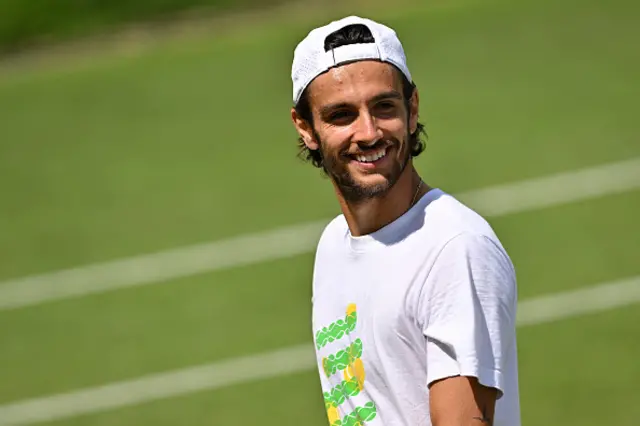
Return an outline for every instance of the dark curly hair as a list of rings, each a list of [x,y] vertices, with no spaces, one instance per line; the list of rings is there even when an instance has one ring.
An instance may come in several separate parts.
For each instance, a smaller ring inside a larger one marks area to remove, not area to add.
[[[365,25],[359,24],[349,25],[331,34],[325,40],[324,47],[326,51],[345,45],[360,43],[373,43],[374,39],[370,31]],[[318,168],[324,168],[322,154],[320,150],[310,150],[306,145],[302,137],[299,137],[297,143],[299,150],[298,156]],[[417,123],[416,131],[409,136],[410,155],[415,158],[425,150],[425,142],[420,139],[421,134],[427,135],[423,124]],[[303,92],[298,103],[294,107],[298,116],[309,123],[313,130],[313,120],[307,87]],[[402,88],[405,106],[407,110],[407,114],[410,114],[410,101],[413,94],[416,89],[416,85],[408,80],[404,74],[396,69],[396,70],[402,77]],[[314,134],[317,139],[317,135],[314,129]]]

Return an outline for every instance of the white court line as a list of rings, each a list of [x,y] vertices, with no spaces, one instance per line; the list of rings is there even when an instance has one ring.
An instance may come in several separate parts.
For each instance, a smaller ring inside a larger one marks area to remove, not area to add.
[[[280,259],[313,251],[326,221],[306,223],[239,237],[129,258],[10,280],[0,283],[0,310],[14,309],[47,302],[99,293],[122,288],[151,284],[192,275],[267,261]],[[640,188],[640,158],[619,162],[456,194],[457,198],[483,215],[494,217],[571,203]]]
[[[305,344],[266,353],[238,358],[134,379],[57,395],[20,401],[0,406],[0,426],[18,426],[97,413],[202,391],[208,391],[248,382],[316,369],[316,363],[313,345]],[[518,326],[535,325],[615,308],[640,302],[640,276],[567,292],[534,298],[518,303]]]

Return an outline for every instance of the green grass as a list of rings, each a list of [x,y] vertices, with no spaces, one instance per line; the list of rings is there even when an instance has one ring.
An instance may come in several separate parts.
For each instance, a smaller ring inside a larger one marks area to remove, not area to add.
[[[278,27],[266,29],[259,39],[215,39],[195,45],[156,51],[146,56],[113,60],[112,64],[74,72],[36,75],[30,80],[19,76],[0,85],[0,110],[5,138],[0,146],[1,192],[7,195],[0,215],[1,251],[7,254],[0,265],[0,277],[10,277],[200,241],[331,215],[337,211],[330,188],[314,169],[295,161],[295,135],[289,121],[290,91],[289,73],[291,50],[301,30]],[[546,15],[530,13],[531,6],[489,5],[455,9],[416,11],[409,17],[390,21],[404,37],[412,68],[422,93],[423,116],[431,136],[427,152],[417,163],[431,182],[453,191],[518,179],[640,154],[640,147],[635,141],[635,99],[640,91],[630,71],[625,80],[618,70],[640,69],[632,50],[621,53],[582,41],[575,34],[589,35],[595,22],[608,20],[584,6],[556,31],[569,36],[540,40],[540,29],[551,32]],[[611,21],[612,44],[621,26]],[[462,178],[458,170],[466,170],[473,180]],[[614,19],[623,13],[611,7]]]
[[[153,23],[157,26],[170,24],[176,14],[194,13],[192,9],[201,8],[200,15],[206,13],[210,15],[256,7],[265,7],[284,2],[284,0],[163,0],[137,1],[117,0],[107,1],[45,0],[27,3],[17,0],[4,0],[0,5],[0,53],[20,51],[43,42],[58,42],[85,36],[92,36],[108,31],[116,31],[129,26]]]
[[[118,424],[136,425],[141,424],[149,424],[165,426],[182,424],[199,425],[217,424],[224,425],[277,425],[300,424],[312,426],[327,426],[324,403],[317,389],[317,374],[311,372],[286,376],[275,380],[266,380],[230,387],[222,392],[210,391],[163,401],[153,402],[134,408],[99,414],[84,416],[71,420],[42,424],[49,426],[104,426]]]
[[[509,251],[518,272],[521,298],[536,296],[635,275],[639,273],[637,240],[632,237],[640,232],[640,225],[631,212],[640,211],[640,190],[623,194],[607,196],[593,200],[502,217],[491,222]]]
[[[35,389],[39,395],[99,384],[108,381],[130,378],[139,375],[294,345],[308,340],[310,327],[310,287],[306,284],[312,263],[312,255],[295,257],[289,261],[272,262],[180,280],[165,284],[113,292],[104,295],[64,301],[27,309],[4,313],[0,318],[0,339],[3,343],[0,359],[5,380],[0,387],[0,403],[33,395]],[[33,366],[29,375],[25,377],[23,367],[32,361]],[[76,342],[72,348],[57,343],[62,341]],[[74,374],[68,375],[68,365],[73,365]]]
[[[600,424],[635,425],[640,414],[640,406],[634,403],[637,399],[638,359],[640,352],[640,340],[633,338],[637,332],[638,316],[637,305],[618,310],[525,329],[520,334],[519,358],[520,362],[523,417],[527,424],[564,425],[596,425]]]
[[[611,424],[629,426],[634,425],[640,413],[640,407],[634,403],[637,392],[637,356],[640,351],[640,344],[629,336],[635,336],[638,316],[636,307],[629,307],[617,311],[521,329],[519,350],[521,395],[523,424],[564,425],[588,425]],[[323,426],[327,425],[318,392],[315,371],[236,386],[220,391],[206,392],[107,413],[84,416],[68,421],[47,423],[46,426],[103,426],[117,424],[135,425],[142,424],[166,425],[187,424],[266,424],[271,425],[303,423],[312,426]]]
[[[315,169],[296,160],[295,134],[289,120],[291,51],[297,39],[321,18],[308,16],[296,21],[283,17],[225,36],[184,39],[134,55],[96,57],[80,66],[37,69],[3,75],[0,85],[0,280],[334,216],[339,211],[330,187]],[[372,14],[395,26],[403,39],[411,68],[421,92],[421,113],[430,135],[427,151],[416,162],[428,183],[455,192],[640,156],[636,103],[640,93],[640,58],[636,53],[640,29],[635,23],[640,7],[630,0],[518,2],[441,1],[435,8],[416,1],[386,13],[380,6]],[[310,284],[312,253],[288,259],[0,313],[0,404],[310,341]],[[633,367],[640,354],[633,327],[640,319],[637,309],[631,308],[524,329],[520,334],[523,424],[568,425],[631,424],[638,415],[633,388],[640,376]],[[516,263],[521,299],[640,274],[638,251],[640,192],[633,192],[490,220]],[[281,424],[327,424],[314,371],[54,423],[58,425]]]

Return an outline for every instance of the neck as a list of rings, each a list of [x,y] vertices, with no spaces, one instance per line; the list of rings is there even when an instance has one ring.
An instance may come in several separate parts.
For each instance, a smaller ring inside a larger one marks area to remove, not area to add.
[[[340,192],[336,190],[341,209],[353,236],[359,236],[369,234],[378,230],[392,222],[401,216],[413,206],[415,196],[415,202],[430,189],[424,182],[418,192],[417,190],[422,180],[410,161],[394,186],[383,196],[356,203],[346,201]]]

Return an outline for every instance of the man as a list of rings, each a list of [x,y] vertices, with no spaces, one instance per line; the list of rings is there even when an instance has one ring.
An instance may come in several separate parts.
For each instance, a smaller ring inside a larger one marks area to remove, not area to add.
[[[317,247],[313,278],[313,328],[320,378],[330,425],[355,425],[520,426],[517,355],[515,329],[517,292],[515,273],[510,259],[489,224],[483,218],[440,189],[427,186],[414,168],[412,159],[423,151],[422,126],[418,121],[419,95],[408,68],[402,45],[392,29],[368,19],[348,17],[311,31],[295,50],[292,69],[293,99],[292,119],[300,138],[301,154],[330,176],[342,213],[325,227]]]

